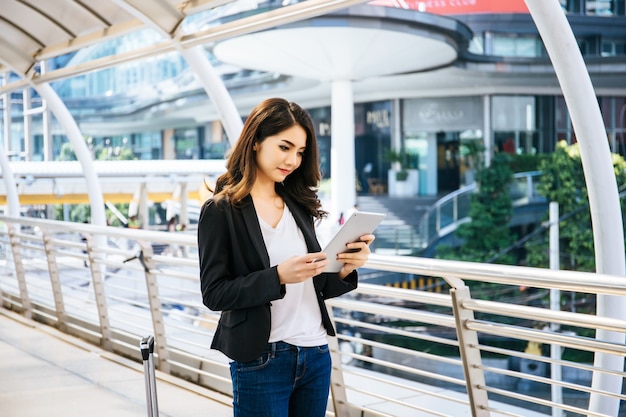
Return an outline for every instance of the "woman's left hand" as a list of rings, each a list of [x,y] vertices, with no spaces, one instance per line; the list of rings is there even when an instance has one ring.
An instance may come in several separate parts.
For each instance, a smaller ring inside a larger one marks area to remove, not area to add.
[[[370,247],[371,243],[375,240],[375,236],[372,234],[368,234],[360,237],[358,241],[347,244],[347,251],[337,255],[337,260],[345,264],[339,272],[339,276],[342,280],[356,269],[363,266],[368,259],[370,252],[371,254]]]

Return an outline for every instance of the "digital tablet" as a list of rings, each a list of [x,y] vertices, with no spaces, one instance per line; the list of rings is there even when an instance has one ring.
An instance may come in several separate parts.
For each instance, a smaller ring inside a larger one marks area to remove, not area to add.
[[[322,252],[325,252],[329,262],[324,272],[339,272],[345,263],[336,260],[337,254],[348,251],[346,244],[357,241],[361,236],[372,233],[385,217],[385,213],[379,213],[355,211],[326,246]]]

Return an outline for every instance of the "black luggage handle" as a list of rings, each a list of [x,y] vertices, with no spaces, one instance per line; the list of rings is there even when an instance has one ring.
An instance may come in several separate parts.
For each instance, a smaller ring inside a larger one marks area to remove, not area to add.
[[[154,362],[154,352],[155,340],[154,336],[150,335],[142,338],[140,342],[140,348],[144,366],[146,389],[146,394],[148,417],[159,417],[156,387],[156,382]]]
[[[154,352],[154,348],[155,342],[154,338],[151,334],[150,336],[143,337],[140,343],[140,347],[143,360],[148,360],[150,354]]]

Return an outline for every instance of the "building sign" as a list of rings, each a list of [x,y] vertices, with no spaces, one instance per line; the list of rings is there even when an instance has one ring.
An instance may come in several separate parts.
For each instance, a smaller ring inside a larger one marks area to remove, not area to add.
[[[391,112],[392,106],[391,101],[381,101],[379,102],[355,103],[354,111],[355,129],[355,136],[371,134],[389,134],[391,125]]]
[[[386,109],[379,110],[371,110],[366,112],[366,122],[367,124],[376,126],[379,129],[385,128],[389,128],[390,124],[390,110]]]
[[[498,14],[503,13],[529,13],[528,9],[524,0],[405,0],[404,3],[412,10],[443,15],[490,13]],[[368,4],[393,7],[398,7],[398,0],[376,0]]]
[[[460,97],[458,98],[406,99],[403,103],[403,126],[405,134],[410,135],[419,132],[460,131],[471,129],[483,129],[483,110],[482,99],[479,97]]]

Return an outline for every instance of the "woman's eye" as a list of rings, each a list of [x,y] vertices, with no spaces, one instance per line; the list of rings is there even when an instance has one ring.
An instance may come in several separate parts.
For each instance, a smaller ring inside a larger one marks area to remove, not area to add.
[[[279,148],[283,151],[287,151],[290,149],[287,146],[283,145],[279,145]]]

